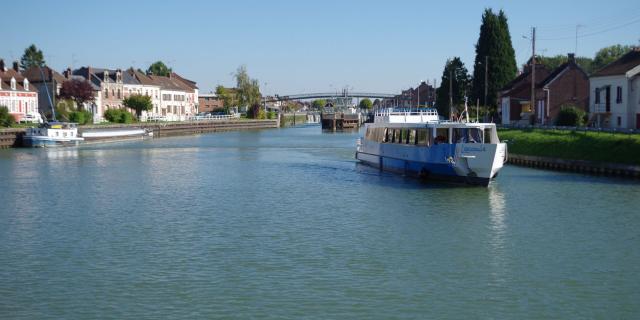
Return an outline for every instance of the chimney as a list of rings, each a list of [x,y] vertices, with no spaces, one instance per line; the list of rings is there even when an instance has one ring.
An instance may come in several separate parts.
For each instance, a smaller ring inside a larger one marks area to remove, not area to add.
[[[0,59],[0,72],[4,72],[5,70],[5,64],[3,59]]]
[[[71,79],[72,73],[70,68],[67,68],[64,73],[65,78],[67,79]]]
[[[172,72],[170,72],[168,76],[169,79],[173,78],[172,77]]]
[[[569,53],[568,56],[568,62],[573,63],[577,62],[576,61],[575,58],[575,54],[573,53]]]
[[[92,71],[93,73],[92,67],[88,66],[87,67],[87,71],[86,80],[91,82],[92,80]]]
[[[19,66],[18,61],[14,61],[13,64],[13,69],[17,72],[19,72]]]

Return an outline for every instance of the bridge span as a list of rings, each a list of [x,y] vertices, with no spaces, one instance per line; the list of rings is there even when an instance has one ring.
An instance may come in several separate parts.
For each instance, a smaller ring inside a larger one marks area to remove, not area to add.
[[[342,92],[324,93],[310,93],[304,94],[282,95],[276,95],[265,101],[270,102],[293,100],[318,99],[319,98],[370,98],[391,99],[397,96],[393,94],[380,93],[362,92],[346,92]]]

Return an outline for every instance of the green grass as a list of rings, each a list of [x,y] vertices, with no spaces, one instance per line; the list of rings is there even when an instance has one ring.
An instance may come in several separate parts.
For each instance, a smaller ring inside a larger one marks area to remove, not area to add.
[[[508,129],[500,129],[498,133],[501,140],[508,140],[509,152],[515,154],[559,158],[564,159],[626,164],[640,165],[640,135],[636,134],[609,133],[599,132],[580,132],[565,130],[546,130],[534,129],[530,130]]]

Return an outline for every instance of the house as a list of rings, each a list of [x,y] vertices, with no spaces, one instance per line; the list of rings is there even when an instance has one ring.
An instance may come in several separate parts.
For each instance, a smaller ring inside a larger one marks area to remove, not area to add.
[[[198,94],[198,112],[210,112],[222,109],[224,107],[223,102],[215,93],[210,93],[206,94]]]
[[[570,53],[567,62],[554,69],[536,88],[536,96],[535,123],[545,125],[555,123],[562,107],[567,106],[573,106],[588,112],[589,94],[589,79],[587,74],[576,62],[575,55]]]
[[[38,93],[37,88],[31,85],[27,77],[23,76],[20,72],[17,60],[13,64],[13,68],[9,69],[5,67],[4,60],[0,59],[0,106],[6,106],[10,114],[14,117],[16,121],[20,121],[25,115],[38,113]]]
[[[195,83],[172,72],[169,76],[158,76],[150,74],[145,74],[132,68],[127,70],[95,68],[88,66],[73,71],[73,75],[81,77],[87,80],[96,87],[99,93],[96,100],[94,115],[94,122],[102,121],[105,110],[116,108],[124,108],[123,100],[133,94],[150,95],[153,106],[151,111],[142,113],[141,121],[150,116],[159,117],[174,121],[184,120],[188,117],[195,114],[197,109],[197,87]]]
[[[22,72],[25,77],[29,79],[31,84],[36,87],[38,94],[38,112],[41,114],[52,114],[52,106],[56,104],[56,99],[60,92],[62,85],[67,79],[61,74],[47,66],[41,68],[37,67],[32,67]]]
[[[589,104],[590,118],[590,124],[597,127],[612,128],[640,129],[640,48],[635,48],[628,53],[594,73],[589,79],[591,91]]]
[[[522,73],[498,91],[498,101],[500,101],[500,113],[503,124],[512,124],[517,123],[530,125],[534,118],[534,111],[531,105],[531,64],[529,63],[524,69]],[[541,64],[535,64],[535,82],[537,88],[552,72],[545,66]]]

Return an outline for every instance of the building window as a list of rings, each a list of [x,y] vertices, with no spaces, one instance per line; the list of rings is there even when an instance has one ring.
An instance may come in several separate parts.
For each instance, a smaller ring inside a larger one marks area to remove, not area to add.
[[[119,88],[117,91],[117,98],[120,99],[121,97],[121,92]]]
[[[617,126],[620,127],[621,125],[621,118],[619,115],[617,118]]]
[[[16,90],[16,82],[15,78],[11,78],[11,82],[10,85],[12,90]]]
[[[600,88],[596,88],[595,91],[595,104],[600,104]]]
[[[616,103],[622,103],[622,87],[618,86],[617,88],[616,97]]]
[[[109,89],[105,89],[105,94],[104,92],[105,98],[106,99],[109,97],[108,90]]]

